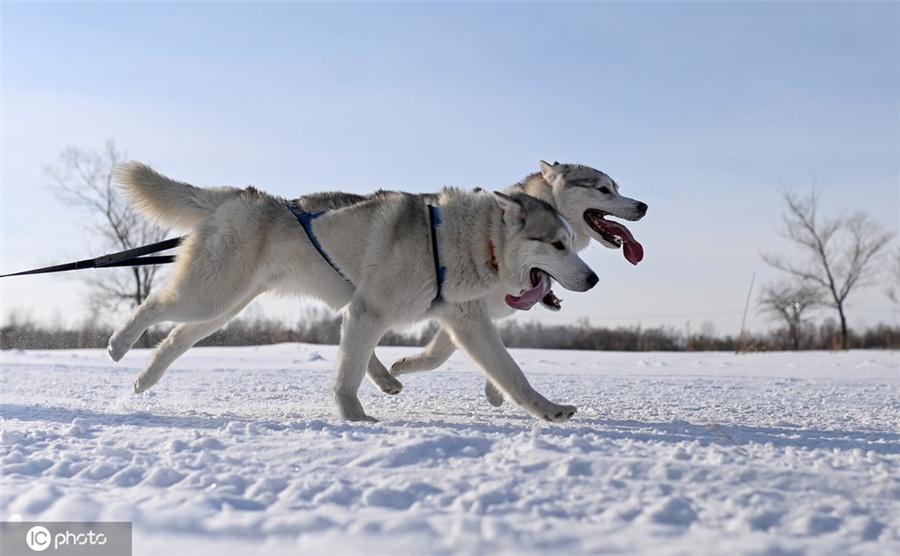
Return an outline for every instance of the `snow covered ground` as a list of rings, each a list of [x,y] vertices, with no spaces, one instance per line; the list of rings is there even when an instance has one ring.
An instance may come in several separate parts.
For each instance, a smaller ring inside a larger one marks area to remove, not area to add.
[[[135,523],[135,554],[516,554],[573,553],[660,554],[900,554],[900,354],[876,352],[735,355],[719,353],[663,354],[513,350],[534,385],[551,399],[580,407],[573,421],[561,426],[538,423],[510,404],[494,409],[482,397],[482,377],[464,357],[456,355],[442,371],[403,377],[405,390],[389,398],[366,381],[361,397],[369,413],[383,420],[373,425],[338,422],[328,392],[336,347],[292,344],[262,347],[192,349],[153,390],[139,398],[129,393],[132,378],[149,354],[139,350],[113,366],[100,351],[33,351],[0,353],[0,518],[34,520],[129,520]],[[378,348],[385,362],[410,353],[411,348]]]

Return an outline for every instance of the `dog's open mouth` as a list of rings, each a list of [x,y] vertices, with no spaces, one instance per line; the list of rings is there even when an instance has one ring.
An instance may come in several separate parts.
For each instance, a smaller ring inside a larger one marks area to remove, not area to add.
[[[607,213],[603,211],[595,209],[588,209],[583,214],[584,219],[591,229],[593,230],[609,243],[619,247],[624,247],[624,257],[634,265],[638,264],[643,258],[643,247],[633,236],[629,230],[622,224],[606,219]]]
[[[506,295],[505,299],[507,304],[511,307],[520,310],[529,310],[540,301],[546,307],[551,310],[558,311],[561,307],[561,300],[551,291],[551,278],[547,273],[537,268],[531,268],[530,277],[532,285],[531,289],[522,291],[519,296]]]

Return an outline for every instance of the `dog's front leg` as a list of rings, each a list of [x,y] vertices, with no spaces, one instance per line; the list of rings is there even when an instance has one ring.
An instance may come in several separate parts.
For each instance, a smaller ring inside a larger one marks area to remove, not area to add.
[[[484,392],[487,399],[490,404],[496,407],[500,407],[503,403],[503,395],[499,388],[488,378],[485,382]]]
[[[552,422],[565,422],[575,414],[576,407],[568,405],[559,405],[549,401],[533,389],[520,369],[506,349],[494,325],[488,317],[480,303],[476,301],[459,304],[440,317],[457,346],[464,350],[483,370],[490,380],[496,385],[512,400],[535,417]]]
[[[353,421],[377,421],[365,413],[357,394],[361,383],[376,346],[386,330],[382,319],[360,300],[353,300],[344,310],[341,332],[341,338],[333,394],[341,416],[345,419]]]
[[[376,354],[373,353],[369,361],[367,372],[369,379],[384,392],[391,395],[399,394],[403,387],[402,383],[393,376],[388,371],[378,358]]]
[[[395,376],[403,374],[436,369],[445,362],[452,355],[456,348],[449,334],[442,328],[440,328],[422,352],[412,356],[402,358],[393,364],[391,370],[391,374]]]
[[[446,362],[456,349],[450,334],[443,328],[439,328],[429,343],[422,352],[412,356],[401,358],[392,365],[390,374],[394,376],[416,372],[434,370]],[[489,402],[497,408],[503,404],[503,396],[499,389],[488,379],[485,384],[485,394]]]

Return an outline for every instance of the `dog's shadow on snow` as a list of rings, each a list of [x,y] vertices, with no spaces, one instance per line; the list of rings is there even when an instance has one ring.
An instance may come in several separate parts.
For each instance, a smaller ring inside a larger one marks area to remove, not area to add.
[[[660,422],[595,418],[575,418],[571,423],[560,425],[544,425],[527,416],[521,416],[521,423],[511,421],[510,416],[504,416],[503,422],[492,423],[485,421],[470,424],[457,422],[425,421],[405,421],[389,423],[409,428],[425,428],[440,427],[462,433],[475,431],[506,436],[533,432],[538,429],[540,436],[547,439],[558,438],[597,438],[668,443],[697,442],[703,445],[741,446],[753,444],[771,444],[777,447],[792,447],[801,449],[846,450],[858,449],[883,454],[900,454],[900,433],[872,430],[821,430],[796,427],[782,427],[711,423],[692,423],[684,421]]]
[[[89,426],[126,426],[202,430],[217,430],[236,425],[253,425],[260,431],[280,431],[285,429],[342,431],[354,429],[367,430],[374,434],[394,434],[399,430],[420,429],[427,434],[452,433],[463,437],[469,434],[508,436],[537,433],[544,438],[596,438],[664,443],[698,442],[702,445],[742,446],[755,444],[806,449],[871,451],[880,454],[900,454],[900,433],[871,430],[821,430],[796,427],[757,426],[736,424],[638,421],[582,417],[563,425],[544,425],[527,416],[498,415],[496,421],[484,416],[481,420],[463,421],[474,417],[470,414],[447,414],[448,419],[386,421],[379,423],[361,425],[339,421],[291,415],[282,420],[263,419],[231,414],[202,414],[176,415],[156,414],[145,411],[106,413],[91,410],[31,405],[0,404],[0,419],[67,424],[82,418]]]
[[[714,444],[739,447],[752,444],[771,444],[777,447],[791,447],[810,450],[815,449],[830,450],[834,449],[872,451],[879,454],[900,454],[900,434],[892,432],[871,430],[822,430],[797,427],[783,427],[712,423],[691,423],[683,421],[665,422],[649,422],[625,420],[592,419],[596,426],[588,426],[581,430],[588,434],[590,430],[606,438],[675,443],[687,441],[696,441],[702,444]]]
[[[219,429],[237,421],[256,422],[256,420],[228,415],[212,415],[199,413],[190,415],[159,415],[144,411],[138,411],[119,413],[105,413],[92,410],[49,406],[6,404],[0,404],[0,418],[23,421],[46,422],[66,424],[71,423],[76,419],[83,419],[86,426],[132,426],[154,428],[177,428],[203,430]]]

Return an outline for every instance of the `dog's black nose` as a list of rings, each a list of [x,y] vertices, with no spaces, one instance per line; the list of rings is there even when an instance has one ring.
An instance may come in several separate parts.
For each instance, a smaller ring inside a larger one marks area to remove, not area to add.
[[[647,213],[648,206],[646,203],[640,202],[637,205],[637,210],[641,216],[643,216]]]
[[[593,272],[587,277],[588,289],[589,289],[595,286],[599,281],[599,277]]]

